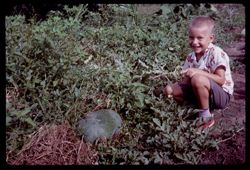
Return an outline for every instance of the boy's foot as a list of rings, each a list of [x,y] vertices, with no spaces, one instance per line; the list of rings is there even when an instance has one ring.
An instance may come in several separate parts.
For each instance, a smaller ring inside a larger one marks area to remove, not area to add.
[[[173,94],[172,96],[173,92],[173,91],[171,87],[172,86],[166,85],[168,86],[163,87],[165,86],[161,86],[157,87],[153,90],[153,94],[157,97],[158,97],[162,94],[163,95],[167,95],[168,98],[173,98]]]
[[[200,120],[198,121],[197,128],[205,129],[209,128],[213,126],[215,122],[213,114],[212,115],[211,117],[200,117]]]
[[[173,98],[173,90],[171,86],[169,85],[168,85],[164,88],[164,92],[163,93],[167,95],[168,98]]]

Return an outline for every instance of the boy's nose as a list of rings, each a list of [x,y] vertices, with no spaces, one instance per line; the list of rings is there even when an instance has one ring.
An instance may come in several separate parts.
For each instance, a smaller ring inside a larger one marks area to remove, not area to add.
[[[196,39],[195,39],[191,42],[193,46],[199,45],[199,41]]]
[[[198,44],[198,40],[197,39],[193,39],[193,43],[192,41],[193,44]]]

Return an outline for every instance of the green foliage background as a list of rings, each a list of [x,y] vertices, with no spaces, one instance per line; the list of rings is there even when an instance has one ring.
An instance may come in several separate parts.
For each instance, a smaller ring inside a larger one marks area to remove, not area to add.
[[[162,96],[156,98],[152,92],[156,86],[177,81],[179,77],[178,71],[185,57],[190,51],[187,45],[187,24],[192,17],[198,15],[210,15],[220,22],[224,19],[215,11],[202,5],[196,6],[189,4],[161,4],[162,15],[154,14],[150,15],[140,14],[137,9],[137,5],[125,4],[108,4],[98,13],[89,12],[86,16],[82,17],[87,10],[86,5],[75,6],[71,8],[65,6],[66,15],[59,11],[51,11],[45,21],[39,21],[31,19],[28,23],[23,15],[5,16],[6,38],[6,92],[16,92],[16,97],[6,102],[6,152],[16,153],[28,139],[27,135],[35,131],[44,124],[59,123],[68,120],[74,129],[78,120],[94,109],[109,108],[118,112],[123,119],[122,136],[121,140],[108,141],[107,143],[97,142],[95,145],[99,153],[99,164],[155,164],[198,163],[204,149],[210,147],[217,147],[216,140],[208,137],[208,130],[204,133],[195,133],[194,128],[195,122],[187,122],[184,117],[191,111],[185,107],[177,105],[172,99],[167,99]],[[220,35],[216,42],[223,45],[225,38]],[[178,5],[179,11],[173,11]],[[222,33],[219,28],[217,33]],[[235,20],[231,24],[237,24]]]

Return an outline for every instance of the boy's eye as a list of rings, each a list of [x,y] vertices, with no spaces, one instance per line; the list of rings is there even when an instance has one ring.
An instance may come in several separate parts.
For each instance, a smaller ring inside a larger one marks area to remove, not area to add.
[[[201,40],[204,38],[202,37],[197,37],[189,36],[189,39],[193,40],[193,39],[197,38],[195,39]]]

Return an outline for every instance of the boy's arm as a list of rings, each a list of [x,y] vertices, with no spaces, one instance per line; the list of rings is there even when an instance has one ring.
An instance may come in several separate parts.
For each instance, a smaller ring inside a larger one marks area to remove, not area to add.
[[[190,83],[190,78],[187,76],[183,76],[182,80],[178,83],[181,83],[186,84]]]
[[[217,83],[222,86],[225,82],[225,68],[224,66],[220,66],[218,67],[217,67],[214,73],[209,73],[205,71],[195,68],[189,68],[183,71],[182,74],[183,74],[189,78],[192,78],[195,74],[199,74],[207,77],[213,80]]]

